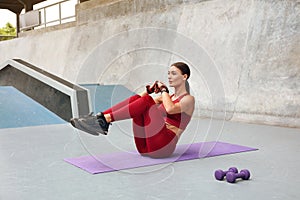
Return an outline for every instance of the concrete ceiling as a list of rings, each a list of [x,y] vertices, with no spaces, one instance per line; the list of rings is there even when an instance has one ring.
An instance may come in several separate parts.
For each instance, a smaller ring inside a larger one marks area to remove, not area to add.
[[[17,14],[20,14],[23,8],[24,9],[25,7],[25,11],[33,10],[32,9],[33,5],[47,0],[0,0],[0,8],[3,9],[7,9]]]

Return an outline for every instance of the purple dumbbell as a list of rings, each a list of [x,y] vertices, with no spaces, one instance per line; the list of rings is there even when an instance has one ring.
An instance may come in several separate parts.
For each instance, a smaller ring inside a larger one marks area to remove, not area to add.
[[[226,174],[226,178],[227,182],[231,183],[235,183],[236,179],[241,178],[244,180],[248,180],[250,178],[250,174],[249,170],[245,169],[243,170],[241,170],[240,173],[236,173],[230,172]]]
[[[220,181],[224,179],[224,178],[227,174],[228,172],[237,173],[238,173],[238,169],[236,167],[232,167],[227,170],[229,171],[224,171],[220,169],[215,171],[215,178]]]

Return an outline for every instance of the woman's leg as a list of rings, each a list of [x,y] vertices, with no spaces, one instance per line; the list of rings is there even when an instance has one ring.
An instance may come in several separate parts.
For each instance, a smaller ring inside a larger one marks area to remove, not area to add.
[[[141,154],[148,153],[153,149],[150,138],[162,130],[165,126],[165,122],[163,117],[163,113],[157,109],[157,106],[154,101],[152,97],[147,95],[141,97],[139,96],[134,96],[120,103],[108,110],[103,113],[110,114],[112,121],[116,121],[133,118],[133,126],[134,138],[136,145],[137,149]],[[145,130],[147,130],[147,135],[145,131]]]
[[[164,157],[168,156],[172,154],[175,148],[177,141],[176,134],[168,130],[165,125],[164,117],[164,113],[157,108],[157,106],[151,96],[147,95],[143,96],[136,95],[120,103],[105,111],[106,113],[111,115],[111,119],[114,121],[126,119],[133,118],[133,125],[135,142],[138,150],[141,154],[146,155],[153,157]],[[90,117],[91,119],[87,118],[74,120],[74,122],[77,122],[80,129],[88,132],[92,134],[95,133],[97,134],[102,133],[106,134],[108,130],[99,130],[99,125],[98,123],[100,118]]]
[[[178,140],[178,139],[175,133],[174,133],[170,130],[167,129],[158,133],[153,137],[152,137],[147,140],[148,148],[148,153],[144,154],[145,155],[146,155],[153,158],[161,158],[168,157],[172,155],[176,147]]]
[[[143,118],[147,125],[145,126],[144,127],[145,142],[147,145],[147,151],[145,155],[147,155],[154,158],[158,158],[167,157],[171,155],[174,152],[178,139],[175,133],[166,128],[165,121],[163,115],[164,115],[161,111],[156,108],[158,107],[153,107],[153,108],[149,110],[149,112],[144,113]]]
[[[137,101],[143,101],[141,107],[148,105],[146,109],[142,112],[132,114],[133,118],[133,126],[134,138],[136,146],[138,152],[144,155],[156,158],[166,157],[171,155],[174,151],[178,140],[176,134],[166,128],[165,124],[164,115],[157,107],[154,103],[152,98],[142,97],[142,99]],[[134,104],[138,105],[136,101]]]
[[[124,107],[138,99],[142,97],[139,95],[135,95],[133,96],[132,96],[124,100],[123,101],[116,104],[110,108],[102,112],[104,114],[110,114]]]
[[[137,117],[133,118],[133,122],[132,127],[133,127],[134,139],[137,150],[140,154],[146,154],[148,151],[146,137],[144,126],[144,118],[142,114],[140,117]]]
[[[137,150],[142,155],[151,157],[156,158],[161,158],[170,156],[174,151],[176,147],[176,145],[178,141],[176,134],[164,127],[158,132],[154,134],[152,132],[148,132],[147,128],[142,127],[142,120],[144,119],[142,115],[140,118],[134,118],[133,121],[133,126],[134,138]]]
[[[111,107],[113,108],[108,110],[110,115],[111,115],[112,121],[110,122],[117,121],[138,117],[139,117],[149,110],[153,107],[156,107],[156,105],[152,97],[148,95],[144,96],[140,97],[142,96],[135,97],[129,101],[127,99],[127,103],[125,102],[121,102],[121,105],[123,106]]]
[[[76,128],[80,130],[84,131],[93,135],[97,135],[102,134],[107,135],[108,131],[109,123],[107,123],[106,119],[104,119],[103,114],[108,114],[113,112],[121,108],[125,107],[129,104],[138,99],[142,96],[138,95],[135,95],[119,103],[107,110],[94,116],[92,114],[79,118],[74,118],[70,119],[71,124]]]
[[[137,149],[141,154],[148,153],[149,149],[147,144],[147,140],[150,136],[150,134],[154,134],[160,131],[161,127],[164,126],[164,120],[160,111],[158,111],[157,107],[154,101],[151,96],[147,95],[142,97],[137,95],[123,101],[102,113],[106,114],[110,114],[112,121],[116,121],[121,120],[132,118],[133,120],[133,126],[134,138]],[[151,119],[148,117],[144,120],[144,116],[152,115],[153,112],[153,118],[157,118],[155,121],[156,125],[154,124],[150,125]],[[149,132],[147,136],[145,133],[145,127],[149,126],[151,127],[151,133]],[[157,110],[159,113],[158,115]],[[155,112],[152,111],[155,110]]]

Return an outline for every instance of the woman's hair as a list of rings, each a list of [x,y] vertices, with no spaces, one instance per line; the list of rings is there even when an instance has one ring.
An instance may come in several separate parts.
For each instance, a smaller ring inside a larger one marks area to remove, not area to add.
[[[185,75],[186,73],[187,77],[185,84],[186,89],[189,94],[190,92],[190,88],[188,80],[190,76],[190,69],[188,65],[182,62],[177,62],[175,63],[174,63],[170,66],[175,66],[177,68],[181,71],[182,75]]]

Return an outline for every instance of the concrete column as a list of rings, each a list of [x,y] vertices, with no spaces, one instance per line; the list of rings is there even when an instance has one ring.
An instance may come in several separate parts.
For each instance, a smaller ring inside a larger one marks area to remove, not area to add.
[[[16,13],[16,26],[17,38],[18,36],[18,35],[20,31],[20,23],[19,19],[20,13]]]

